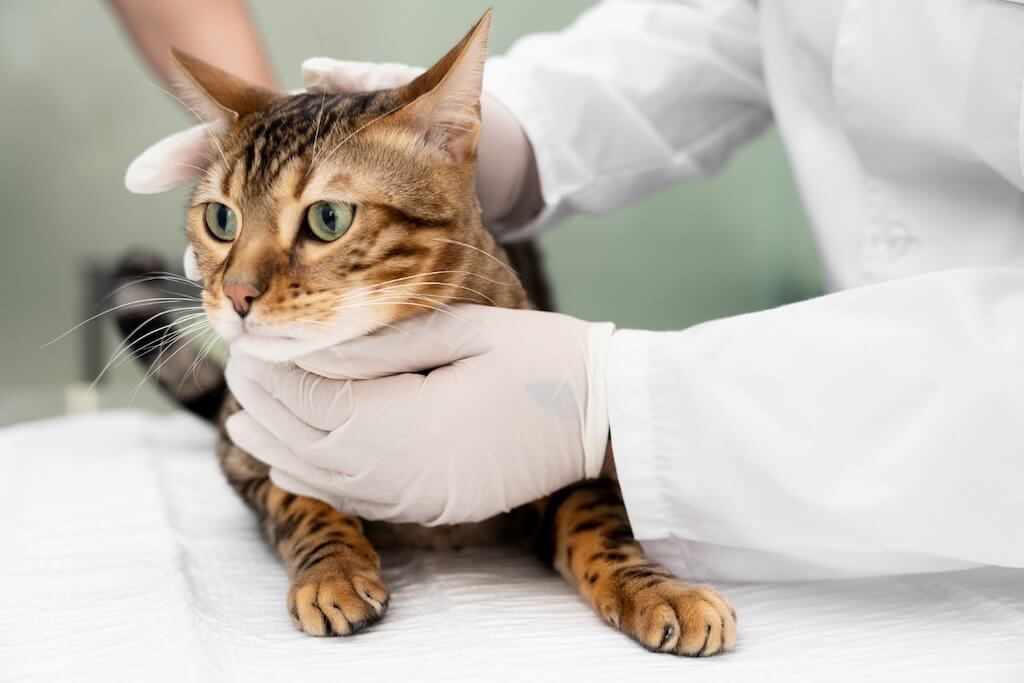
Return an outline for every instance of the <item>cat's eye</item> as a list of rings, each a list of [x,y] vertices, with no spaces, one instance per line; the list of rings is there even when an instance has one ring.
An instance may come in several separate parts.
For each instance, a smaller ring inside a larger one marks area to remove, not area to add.
[[[207,204],[205,211],[205,220],[208,230],[217,238],[224,241],[231,241],[235,239],[237,232],[237,219],[235,214],[232,209],[222,204],[215,202],[211,202]]]
[[[355,210],[353,206],[345,202],[335,201],[319,201],[310,206],[307,212],[307,225],[314,236],[321,240],[329,242],[338,239],[349,228],[353,221]]]

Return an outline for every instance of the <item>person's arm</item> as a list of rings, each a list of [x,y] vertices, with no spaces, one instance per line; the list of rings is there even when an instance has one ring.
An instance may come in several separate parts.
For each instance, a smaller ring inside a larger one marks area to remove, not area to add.
[[[172,46],[192,54],[256,84],[275,89],[276,84],[262,47],[261,41],[243,0],[109,0],[146,60],[165,82],[173,87],[177,76],[169,51]]]
[[[718,2],[648,0],[607,0],[584,13],[563,31],[524,36],[503,56],[488,60],[483,91],[502,105],[522,127],[531,144],[536,163],[524,167],[524,175],[515,179],[523,188],[517,204],[494,231],[506,238],[529,235],[575,211],[603,214],[682,178],[708,175],[719,170],[733,150],[762,131],[771,119],[761,65],[757,6],[753,0],[722,0]],[[481,162],[488,158],[482,142]],[[485,117],[483,139],[488,136]]]
[[[975,563],[1024,567],[1024,494],[1024,268],[945,271],[861,288],[762,312],[711,322],[680,332],[619,331],[611,338],[607,389],[615,464],[633,529],[639,539],[658,542],[655,556],[679,570],[728,578],[789,578],[952,569]],[[695,553],[692,542],[708,545]],[[752,550],[765,555],[742,558]]]

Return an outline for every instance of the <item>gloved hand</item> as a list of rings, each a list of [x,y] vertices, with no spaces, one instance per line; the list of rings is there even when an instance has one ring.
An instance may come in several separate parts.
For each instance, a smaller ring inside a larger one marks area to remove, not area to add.
[[[489,225],[509,220],[512,225],[526,221],[541,208],[542,200],[531,145],[515,117],[499,102],[485,93],[481,100],[481,132],[478,147],[477,186],[484,223]],[[209,161],[208,151],[210,127],[203,124],[167,137],[148,148],[132,162],[126,172],[125,185],[130,192],[141,194],[162,193],[195,180],[203,173]],[[403,85],[422,73],[422,69],[401,64],[342,61],[321,57],[306,60],[301,67],[305,90],[314,93],[350,93],[392,88]]]
[[[287,490],[321,499],[343,511],[370,519],[438,525],[482,520],[600,472],[609,438],[605,390],[605,365],[613,325],[588,323],[560,314],[463,305],[401,321],[391,328],[307,356],[293,364],[270,364],[244,356],[232,355],[227,368],[227,382],[244,409],[227,420],[227,430],[235,444],[272,466],[271,479]]]

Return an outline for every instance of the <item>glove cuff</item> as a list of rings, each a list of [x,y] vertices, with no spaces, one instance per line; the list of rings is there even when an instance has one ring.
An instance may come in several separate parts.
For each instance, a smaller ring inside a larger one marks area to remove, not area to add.
[[[600,473],[603,463],[609,438],[609,425],[607,391],[607,362],[611,338],[615,330],[614,323],[591,323],[588,333],[586,361],[587,383],[587,392],[583,423],[584,475],[587,479],[597,477]]]

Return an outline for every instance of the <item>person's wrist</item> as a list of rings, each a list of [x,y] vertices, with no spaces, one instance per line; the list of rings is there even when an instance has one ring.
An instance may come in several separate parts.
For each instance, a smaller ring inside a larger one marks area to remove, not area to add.
[[[517,119],[500,101],[484,92],[481,98],[481,133],[477,151],[477,191],[480,202],[483,222],[488,225],[497,223],[514,225],[528,220],[539,211],[543,204],[532,146]]]

